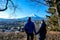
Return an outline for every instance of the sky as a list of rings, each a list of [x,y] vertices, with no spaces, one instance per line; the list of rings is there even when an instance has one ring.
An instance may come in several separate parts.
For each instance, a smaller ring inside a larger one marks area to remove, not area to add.
[[[44,5],[36,3],[37,2],[32,2],[28,0],[12,0],[14,4],[16,7],[15,14],[11,3],[9,1],[8,8],[8,9],[4,11],[0,12],[0,18],[23,18],[31,15],[35,15],[33,14],[40,16],[40,17],[44,17],[45,19],[46,15],[50,15],[46,12],[48,9],[48,7]],[[42,0],[39,0],[44,3],[46,3]]]

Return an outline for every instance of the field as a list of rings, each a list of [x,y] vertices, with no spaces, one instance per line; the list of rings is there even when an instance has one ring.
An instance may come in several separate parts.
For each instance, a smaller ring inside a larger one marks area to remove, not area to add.
[[[18,32],[20,33],[16,32],[0,32],[0,40],[26,40],[26,34],[23,32]],[[60,40],[60,32],[49,31],[48,33],[47,31],[46,39],[44,40]],[[34,40],[38,40],[38,38],[39,37],[35,36]]]
[[[51,31],[49,32],[48,32],[46,36],[46,40],[60,40],[60,32],[57,32]]]

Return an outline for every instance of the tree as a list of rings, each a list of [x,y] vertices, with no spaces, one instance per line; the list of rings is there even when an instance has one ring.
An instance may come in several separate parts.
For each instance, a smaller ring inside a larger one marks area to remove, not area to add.
[[[60,0],[43,0],[47,3],[40,2],[40,0],[31,0],[32,2],[36,2],[36,3],[44,5],[49,7],[48,12],[49,14],[50,12],[53,16],[56,12],[56,16],[58,16],[58,23],[60,28]],[[55,18],[55,17],[54,16],[54,18]]]
[[[45,0],[49,6],[49,10],[48,11],[54,15],[55,13],[56,15],[57,17],[58,15],[58,23],[60,28],[60,1],[58,0]],[[58,3],[58,1],[59,1],[59,2]]]
[[[9,1],[12,3],[13,7],[15,7],[15,6],[12,0],[4,0],[0,0],[0,6],[1,6],[5,3],[2,4],[1,2],[4,1],[6,1],[5,5],[6,3],[5,8],[2,7],[1,9],[0,7],[0,11],[4,11],[7,10]]]
[[[59,31],[58,20],[58,15],[57,17],[55,13],[53,16],[53,14],[50,16],[46,16],[49,20],[48,19],[47,24],[50,28],[50,30]]]
[[[18,8],[18,6],[15,2],[15,0],[0,0],[0,12],[6,11],[7,9],[7,11],[10,10],[12,11],[10,13],[9,16],[10,19],[13,15],[15,19],[16,15],[15,13],[17,9],[21,9],[19,8],[21,7]]]

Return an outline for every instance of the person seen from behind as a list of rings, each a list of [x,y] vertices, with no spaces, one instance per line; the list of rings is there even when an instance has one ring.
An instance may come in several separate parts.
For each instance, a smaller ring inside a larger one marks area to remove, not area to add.
[[[47,31],[46,28],[46,24],[43,19],[42,22],[41,26],[39,30],[36,34],[39,34],[39,40],[45,40]]]
[[[27,35],[27,40],[31,40],[29,39],[33,40],[34,38],[34,33],[36,33],[35,26],[35,24],[31,21],[31,17],[29,17],[27,23],[25,24],[24,29]]]

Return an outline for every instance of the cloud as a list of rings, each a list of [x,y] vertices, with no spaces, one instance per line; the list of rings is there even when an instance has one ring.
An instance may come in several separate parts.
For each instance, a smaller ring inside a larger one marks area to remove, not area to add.
[[[9,14],[6,13],[8,12],[0,12],[0,18],[9,18]]]

